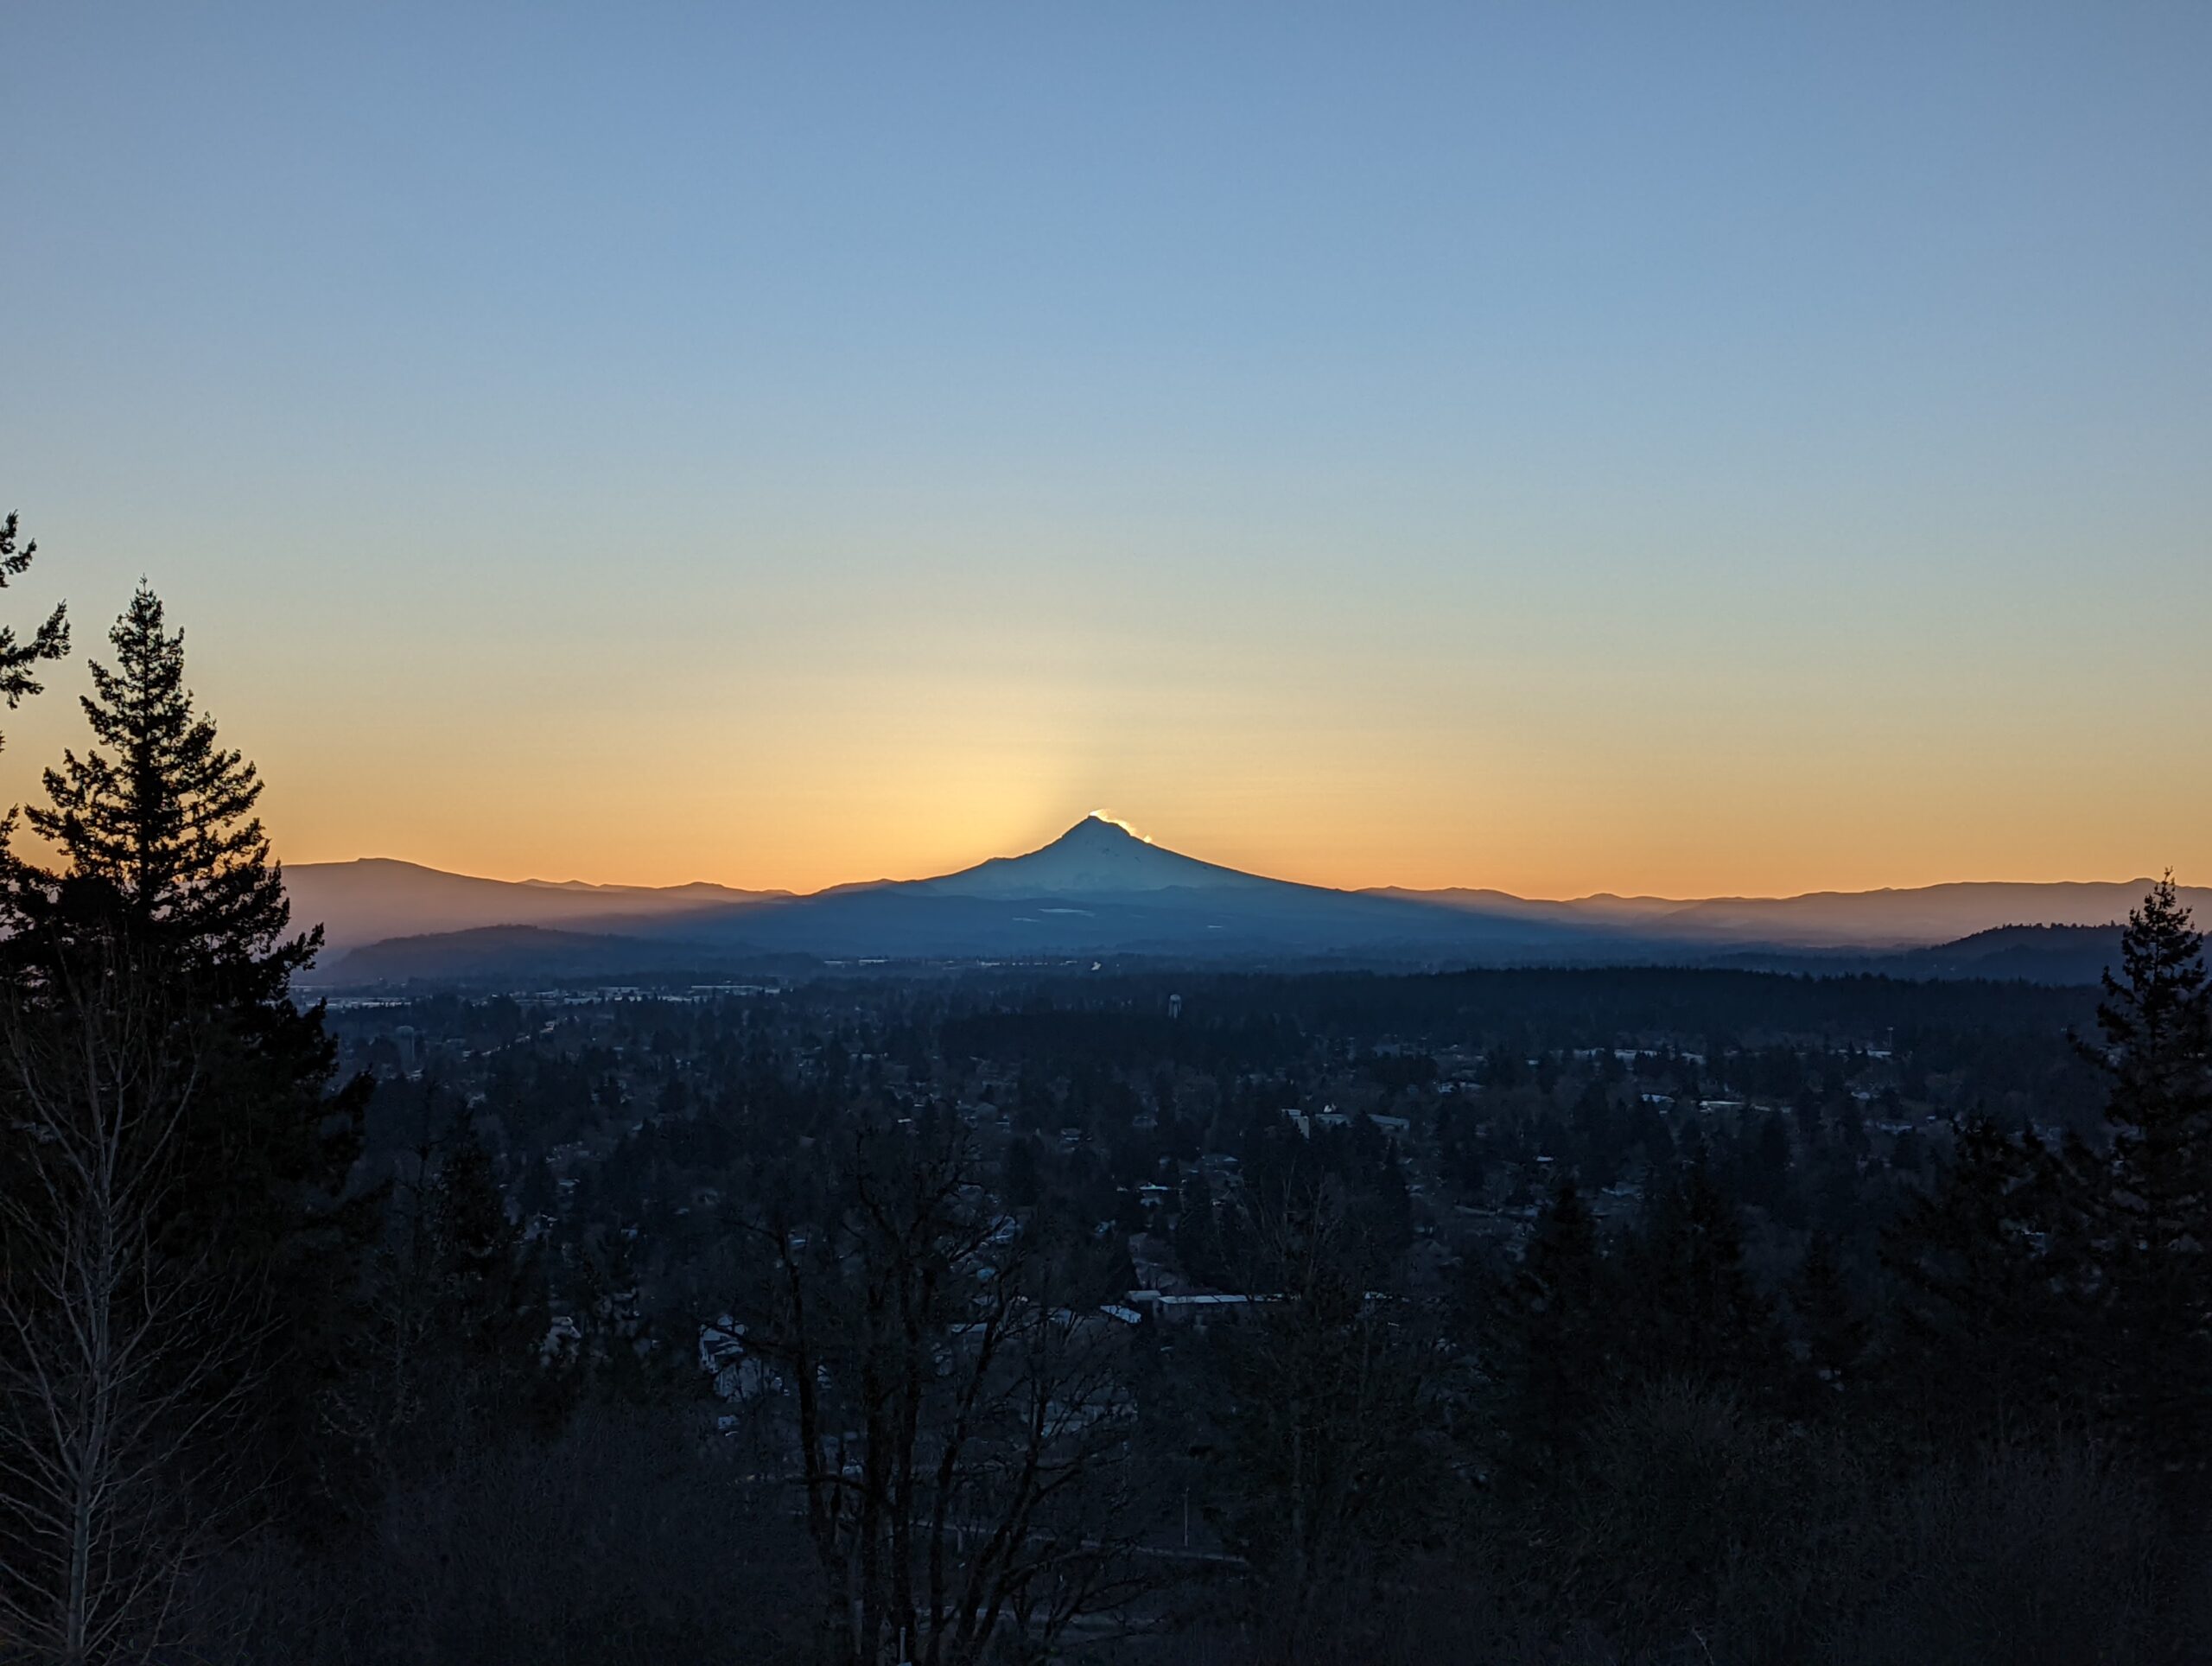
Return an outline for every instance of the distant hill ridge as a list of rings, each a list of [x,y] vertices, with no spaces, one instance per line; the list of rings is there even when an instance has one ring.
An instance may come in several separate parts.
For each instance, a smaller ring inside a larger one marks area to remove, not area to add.
[[[326,923],[331,951],[323,975],[339,974],[344,951],[388,940],[498,926],[536,926],[612,940],[683,941],[710,952],[951,958],[1104,952],[1193,958],[1317,956],[1419,965],[1706,961],[1730,954],[1903,955],[1943,947],[1954,956],[2076,954],[2084,945],[2007,942],[1986,950],[1959,945],[2024,920],[2037,926],[2101,927],[2122,920],[2152,882],[1971,883],[1777,898],[1668,899],[1603,895],[1561,902],[1486,890],[1332,889],[1255,875],[1156,846],[1095,815],[1039,849],[925,880],[849,884],[809,895],[742,890],[705,883],[663,887],[474,878],[385,858],[287,868],[297,921]],[[2212,919],[2212,890],[2183,892],[2201,919]]]
[[[687,912],[790,894],[779,892],[749,892],[704,882],[667,887],[592,884],[585,881],[500,881],[454,874],[397,859],[377,857],[340,862],[287,864],[284,874],[298,924],[323,923],[332,947],[341,948],[390,938],[494,925],[568,925],[599,919]]]

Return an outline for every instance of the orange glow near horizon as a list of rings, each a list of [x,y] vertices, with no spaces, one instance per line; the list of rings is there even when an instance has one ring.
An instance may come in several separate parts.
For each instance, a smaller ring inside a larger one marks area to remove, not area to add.
[[[1147,840],[1217,864],[1281,879],[1338,888],[1491,889],[1532,899],[1573,899],[1601,894],[1678,898],[1792,896],[1811,892],[1902,889],[1955,881],[2138,881],[2164,870],[2166,859],[2155,854],[2134,863],[2016,863],[1986,869],[1940,863],[1877,865],[1840,849],[1833,867],[1818,867],[1817,854],[1798,851],[1789,863],[1666,862],[1649,855],[1580,878],[1581,870],[1536,861],[1485,868],[1454,862],[1449,851],[1371,868],[1354,867],[1314,843],[1244,837],[1211,844],[1165,839]],[[962,843],[955,825],[940,823],[922,832],[899,859],[855,837],[762,841],[743,861],[642,860],[635,849],[610,849],[596,862],[588,855],[516,862],[512,849],[480,836],[440,844],[360,846],[337,840],[321,845],[280,844],[279,855],[292,863],[387,857],[489,879],[657,887],[708,882],[740,889],[806,893],[855,881],[927,878],[1035,849],[1066,830],[1067,823],[1046,822],[995,842]],[[1357,831],[1352,842],[1387,863],[1394,851]],[[2201,884],[2212,862],[2176,866],[2184,883]]]
[[[1146,804],[1139,836],[1204,861],[1325,887],[1487,887],[1529,897],[1777,895],[1981,880],[2133,880],[2171,864],[2190,882],[2212,871],[2212,850],[2202,831],[2176,838],[2118,826],[2099,802],[2044,805],[1990,836],[1988,804],[2030,806],[2038,796],[2026,770],[1961,772],[1928,763],[1857,803],[1813,791],[1813,766],[1772,767],[1739,794],[1715,794],[1708,783],[1613,767],[1531,769],[1518,792],[1510,779],[1441,780],[1407,759],[1392,779],[1371,750],[1323,770],[1207,769],[1201,760],[1156,760],[1150,789],[1117,787],[1112,803]],[[251,745],[254,728],[278,730],[257,752],[269,788],[263,808],[278,856],[291,863],[385,856],[481,877],[663,886],[703,881],[748,889],[809,892],[857,881],[922,878],[1037,848],[1081,819],[1095,795],[1054,789],[1043,759],[995,777],[989,758],[868,753],[810,777],[790,766],[785,791],[754,793],[741,781],[683,778],[657,748],[611,749],[587,765],[580,755],[465,759],[348,760],[268,720],[225,723],[225,739]],[[52,701],[9,737],[10,798],[35,794],[28,764],[62,703]],[[2177,781],[2169,786],[2172,832],[2202,789]],[[1924,806],[1925,823],[1906,830],[1890,819],[1899,798]]]
[[[1101,804],[1166,849],[1259,874],[1332,887],[1489,887],[1527,896],[1787,894],[1980,880],[2134,880],[2171,865],[2189,883],[2212,874],[2212,781],[2171,765],[2212,740],[2205,707],[2174,698],[2167,729],[2133,727],[2125,692],[2084,671],[1993,683],[1988,664],[1900,664],[1870,683],[1856,665],[1784,655],[1608,657],[1606,642],[1461,655],[1412,619],[1389,645],[1350,638],[1361,674],[1329,677],[1336,618],[1287,643],[1268,632],[1145,633],[1128,620],[1096,642],[1037,611],[946,622],[925,642],[906,633],[897,601],[836,620],[760,594],[742,657],[675,605],[603,587],[596,596],[619,668],[611,697],[569,685],[549,669],[588,633],[578,620],[529,620],[527,634],[471,638],[495,615],[488,601],[439,633],[355,644],[335,608],[326,626],[270,640],[221,595],[188,582],[169,595],[200,700],[269,783],[262,808],[279,857],[294,863],[384,855],[484,877],[811,891],[850,881],[925,877],[1044,844]],[[79,602],[77,657],[7,723],[0,802],[35,797],[39,766],[85,739],[75,702],[105,620]],[[2159,674],[2196,677],[2195,661],[2173,661]]]
[[[1186,804],[1179,814],[1147,813],[1147,842],[1236,868],[1307,883],[1343,887],[1491,888],[1527,897],[1790,895],[1810,891],[1899,888],[1961,880],[2135,880],[2174,863],[2186,881],[2212,871],[2211,853],[2146,849],[2129,858],[2092,813],[2009,842],[2003,858],[1978,862],[1970,836],[1874,845],[1865,817],[1840,821],[1819,804],[1780,804],[1755,818],[1745,806],[1704,808],[1681,798],[1647,798],[1640,823],[1609,811],[1608,790],[1554,794],[1514,817],[1481,814],[1465,803],[1421,804],[1432,823],[1338,810],[1280,791]],[[880,792],[811,824],[781,824],[750,804],[728,804],[735,837],[716,838],[715,797],[692,799],[691,813],[635,837],[620,828],[581,826],[554,794],[517,781],[510,796],[543,803],[546,814],[446,828],[427,841],[397,822],[373,843],[334,825],[319,836],[286,836],[289,805],[272,796],[272,829],[282,853],[296,862],[384,855],[486,877],[663,886],[703,881],[747,889],[810,892],[857,881],[925,878],[1038,848],[1082,818],[1079,809],[1038,805],[1022,791],[989,798],[978,782],[953,802],[910,802]]]

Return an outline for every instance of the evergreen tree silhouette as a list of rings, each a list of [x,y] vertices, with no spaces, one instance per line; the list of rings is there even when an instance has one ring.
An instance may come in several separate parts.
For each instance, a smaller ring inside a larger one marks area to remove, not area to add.
[[[2096,1333],[2118,1421],[2171,1472],[2202,1471],[2212,1459],[2212,991],[2202,955],[2203,942],[2168,874],[2132,913],[2121,943],[2121,976],[2107,970],[2097,1015],[2104,1045],[2090,1053],[2110,1078],[2106,1116],[2111,1136],[2107,1154],[2076,1163],[2101,1282],[2102,1324]]]
[[[65,752],[61,767],[44,772],[49,805],[27,812],[31,827],[65,852],[72,878],[102,881],[115,892],[138,936],[166,951],[181,968],[219,972],[232,997],[266,1001],[283,993],[292,975],[310,963],[321,944],[321,929],[289,938],[289,906],[255,808],[263,788],[257,770],[236,751],[220,747],[213,720],[198,712],[184,679],[183,633],[165,632],[162,604],[143,583],[110,633],[116,664],[90,664],[94,692],[80,702],[99,748]]]
[[[512,1220],[490,1153],[483,1144],[464,1103],[457,1107],[442,1138],[421,1204],[426,1216],[423,1243],[430,1286],[433,1353],[452,1382],[455,1396],[481,1437],[549,1421],[556,1410],[556,1382],[537,1369],[538,1351],[549,1323],[544,1273],[537,1251]]]
[[[1832,1412],[1841,1396],[1855,1389],[1870,1336],[1870,1326],[1846,1281],[1830,1239],[1824,1234],[1815,1234],[1788,1292],[1789,1305],[1803,1355],[1799,1399],[1801,1408],[1815,1415]]]
[[[10,926],[5,951],[21,990],[40,987],[42,959],[89,932],[115,930],[145,956],[200,1032],[201,1084],[178,1147],[180,1177],[163,1239],[181,1259],[212,1255],[264,1271],[269,1294],[265,1370],[271,1416],[295,1419],[293,1447],[302,1444],[320,1374],[335,1366],[357,1271],[374,1229],[380,1198],[346,1192],[371,1084],[365,1076],[333,1091],[336,1051],[320,1005],[302,1009],[291,998],[291,981],[321,947],[321,930],[292,934],[282,876],[254,810],[263,787],[252,764],[222,745],[185,684],[181,633],[166,630],[161,601],[143,583],[110,634],[116,660],[90,666],[94,691],[81,703],[97,744],[45,773],[48,805],[29,811],[29,822],[67,858],[58,874],[10,859],[0,878]]]
[[[1770,1305],[1755,1287],[1745,1267],[1741,1217],[1700,1155],[1681,1167],[1674,1184],[1653,1200],[1641,1231],[1631,1240],[1625,1260],[1636,1369],[1645,1378],[1676,1377],[1727,1382],[1754,1396],[1771,1389],[1778,1381],[1782,1350]]]
[[[1881,1257],[1895,1284],[1893,1368],[1897,1397],[1942,1428],[1956,1430],[2003,1427],[2029,1417],[2078,1418],[2087,1408],[2080,1357],[2085,1320],[2078,1237],[2063,1180],[2069,1162],[2030,1134],[2013,1136],[1979,1115],[1957,1127],[1953,1157],[1931,1188],[1911,1203],[1885,1237]]]
[[[1563,1180],[1531,1234],[1520,1264],[1506,1280],[1496,1318],[1502,1428],[1510,1444],[1509,1463],[1531,1474],[1570,1459],[1591,1421],[1610,1397],[1615,1364],[1614,1330],[1618,1321],[1611,1269],[1599,1251],[1595,1221],[1570,1177]]]
[[[11,711],[23,700],[44,691],[37,674],[40,664],[65,658],[70,647],[65,603],[56,605],[28,640],[19,640],[13,626],[0,626],[0,694]],[[11,512],[0,523],[0,590],[29,569],[36,551],[35,541],[20,539],[17,514]]]

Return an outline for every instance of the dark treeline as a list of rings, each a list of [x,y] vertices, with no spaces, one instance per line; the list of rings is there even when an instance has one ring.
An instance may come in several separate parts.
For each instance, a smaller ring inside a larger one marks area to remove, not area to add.
[[[319,942],[295,925],[254,811],[260,782],[187,692],[181,638],[142,590],[93,671],[87,743],[48,770],[27,822],[56,857],[8,856],[0,1132],[0,1661],[302,1663],[1204,1663],[2186,1661],[2203,1656],[2212,1462],[2212,1021],[2198,936],[2164,886],[2144,900],[2105,990],[1621,969],[1390,976],[1006,972],[746,989],[436,993],[308,1005],[292,987]],[[68,647],[60,615],[0,652],[11,703]],[[23,570],[11,520],[0,569]]]
[[[2078,990],[1967,982],[1933,984],[1879,976],[1796,977],[1738,971],[1642,968],[1478,970],[1414,977],[1352,972],[1268,978],[1187,971],[1159,978],[1092,979],[1103,988],[1085,998],[1079,1010],[1089,1015],[1110,1005],[1118,983],[1127,983],[1126,998],[1148,1015],[1158,1014],[1155,987],[1206,995],[1206,1012],[1295,1022],[1300,1028],[1380,1033],[1447,1043],[1463,1035],[1471,1014],[1498,1033],[1522,1033],[1533,1046],[1568,1046],[1594,1032],[1660,1031],[1716,1037],[1777,1035],[1848,1040],[1891,1028],[1972,1028],[2006,1034],[2042,1033],[2085,1015]],[[1046,987],[1019,1004],[1044,1012],[1056,1005],[1054,991]]]

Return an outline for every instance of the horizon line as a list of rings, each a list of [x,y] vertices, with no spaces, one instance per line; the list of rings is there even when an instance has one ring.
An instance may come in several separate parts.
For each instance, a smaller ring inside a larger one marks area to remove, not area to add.
[[[1340,887],[1262,874],[1251,875],[1284,884],[1352,895],[1394,892],[1419,897],[1480,892],[1520,902],[1570,905],[1599,902],[1690,905],[1720,902],[1789,902],[1821,897],[1860,897],[1923,892],[1956,887],[2133,887],[2156,884],[2158,875],[2145,873],[2123,878],[2061,879],[1975,878],[1851,887],[1830,886],[1789,892],[1717,892],[1701,895],[1669,895],[1656,893],[1599,890],[1560,896],[1535,895],[1477,883],[1427,887],[1389,883]],[[499,885],[658,893],[703,888],[755,897],[799,900],[846,890],[924,882],[950,877],[947,872],[837,881],[809,891],[773,885],[749,885],[700,878],[661,884],[616,880],[550,879],[534,874],[515,878],[447,868],[415,858],[379,854],[278,862],[285,869],[345,868],[369,863],[391,863],[448,877]],[[2176,882],[2183,890],[2212,889],[2212,886],[2195,886],[2176,875]],[[1179,855],[1188,855],[1142,838],[1147,846]],[[1020,851],[982,861],[1018,859],[1033,852]]]

